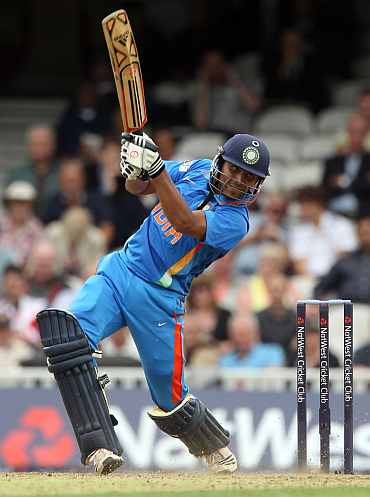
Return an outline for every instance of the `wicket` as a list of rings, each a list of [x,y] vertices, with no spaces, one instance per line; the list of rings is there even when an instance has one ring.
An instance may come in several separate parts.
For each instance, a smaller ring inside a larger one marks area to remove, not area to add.
[[[306,305],[319,305],[320,355],[319,433],[320,439],[320,465],[321,471],[328,473],[330,469],[330,425],[331,421],[330,406],[329,330],[329,309],[331,305],[343,305],[344,313],[344,323],[343,327],[344,335],[344,361],[343,365],[344,377],[343,395],[344,399],[344,474],[353,474],[353,305],[351,300],[299,300],[297,304],[297,420],[297,447],[298,469],[307,471],[307,395],[306,372],[306,344],[305,340],[306,322]]]

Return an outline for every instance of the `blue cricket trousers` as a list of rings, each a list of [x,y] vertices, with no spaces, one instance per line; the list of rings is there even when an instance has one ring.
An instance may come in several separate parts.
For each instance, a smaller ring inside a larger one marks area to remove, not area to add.
[[[123,326],[128,326],[137,347],[150,391],[154,403],[164,410],[169,411],[182,401],[189,389],[184,381],[184,352],[183,337],[184,297],[156,284],[152,284],[138,277],[128,268],[118,251],[104,257],[99,263],[96,274],[87,280],[72,304],[70,310],[78,320],[94,349],[99,349],[98,345],[101,340],[108,337]]]

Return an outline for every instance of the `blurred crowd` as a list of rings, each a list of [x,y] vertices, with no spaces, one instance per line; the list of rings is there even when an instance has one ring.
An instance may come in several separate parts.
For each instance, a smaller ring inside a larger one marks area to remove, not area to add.
[[[295,303],[300,298],[351,298],[357,305],[370,306],[370,87],[363,86],[344,126],[336,135],[335,150],[321,161],[320,182],[297,189],[268,189],[268,183],[255,204],[250,207],[250,231],[238,247],[194,281],[187,303],[185,338],[187,363],[192,366],[246,367],[257,368],[295,366]],[[27,152],[21,164],[10,164],[5,173],[0,214],[0,361],[6,365],[37,365],[43,362],[34,314],[46,307],[67,308],[85,280],[95,272],[97,262],[104,254],[121,246],[140,225],[156,202],[155,196],[138,198],[126,192],[119,171],[121,120],[110,66],[98,60],[89,80],[83,82],[55,126],[37,122],[29,128],[24,138]],[[148,87],[148,104],[151,126],[148,130],[166,160],[179,158],[179,143],[189,133],[217,132],[227,137],[236,132],[249,132],[260,112],[275,104],[300,104],[315,114],[330,105],[330,93],[326,77],[310,41],[309,31],[296,27],[281,31],[275,54],[258,65],[250,56],[232,65],[219,50],[210,50],[205,53],[190,84],[175,80]],[[136,367],[141,363],[129,332],[126,327],[101,344],[104,364]],[[311,311],[307,339],[308,366],[317,367],[319,363],[318,329]],[[370,367],[370,332],[369,337],[355,353],[355,363]],[[331,353],[331,366],[337,366],[341,360]],[[274,159],[270,169],[274,176]]]

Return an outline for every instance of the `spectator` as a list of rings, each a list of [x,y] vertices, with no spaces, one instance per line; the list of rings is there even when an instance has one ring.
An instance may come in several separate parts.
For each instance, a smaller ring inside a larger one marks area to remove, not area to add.
[[[326,210],[326,202],[323,191],[318,188],[308,187],[298,192],[298,200],[300,217],[299,224],[291,227],[289,246],[289,251],[292,258],[295,272],[299,275],[305,275],[313,277],[320,277],[328,271],[338,257],[355,249],[357,241],[353,225],[350,221],[343,217]]]
[[[109,126],[108,122],[110,116],[99,108],[95,85],[87,80],[80,85],[76,99],[71,103],[62,116],[58,126],[58,149],[61,156],[70,156],[78,154],[80,147],[80,138],[85,133],[91,133],[101,135],[106,133]]]
[[[48,307],[61,308],[68,308],[76,292],[79,288],[81,284],[81,280],[74,278],[67,278],[62,267],[58,265],[58,260],[56,248],[48,240],[44,240],[34,245],[26,267],[26,275],[28,279],[30,296],[38,297],[44,299],[44,308]]]
[[[20,265],[24,265],[32,247],[42,236],[43,232],[43,228],[38,219],[34,216],[33,209],[33,205],[37,195],[34,187],[29,183],[22,181],[17,181],[10,184],[5,190],[3,198],[5,210],[4,214],[0,219],[0,244],[2,248],[12,254],[12,258],[15,263]]]
[[[231,251],[223,257],[212,264],[209,271],[212,273],[213,281],[213,293],[218,306],[233,311],[235,306],[236,295],[240,281],[237,277],[233,278],[233,253]]]
[[[58,163],[56,160],[56,150],[55,135],[53,129],[47,125],[40,124],[30,127],[26,134],[27,156],[25,162],[11,169],[5,180],[6,185],[18,181],[25,181],[31,183],[36,190],[37,194],[35,209],[37,216],[42,217],[51,198],[58,191]]]
[[[185,340],[186,363],[194,367],[201,367],[216,366],[217,364],[220,350],[213,340],[209,332],[200,326],[196,314],[189,312],[184,317],[186,329]]]
[[[260,368],[276,366],[283,366],[285,361],[283,349],[278,344],[271,344],[261,343],[258,322],[252,316],[242,315],[236,315],[230,320],[229,327],[229,336],[231,344],[231,351],[221,356],[219,360],[219,366],[227,368]]]
[[[213,291],[213,275],[209,271],[194,279],[192,285],[187,301],[189,311],[194,317],[197,322],[198,328],[206,334],[208,334],[211,340],[223,341],[228,339],[227,332],[227,323],[231,316],[230,311],[222,308],[217,305]]]
[[[257,272],[247,279],[246,283],[240,286],[236,298],[237,304],[239,309],[243,309],[247,312],[258,312],[271,305],[271,298],[269,290],[269,283],[271,278],[276,275],[285,274],[287,270],[289,261],[289,255],[286,246],[278,243],[271,242],[265,245],[261,250]],[[289,282],[286,296],[287,300],[291,303],[296,301],[298,296],[295,287]]]
[[[286,354],[288,353],[291,340],[296,334],[296,315],[293,307],[287,303],[287,297],[289,282],[286,276],[282,274],[276,274],[269,279],[267,283],[269,295],[271,302],[269,307],[259,312],[256,316],[258,320],[261,333],[261,341],[264,343],[277,343],[283,348]]]
[[[317,298],[324,298],[329,295],[343,299],[351,299],[357,303],[370,304],[370,214],[357,220],[357,232],[359,243],[358,249],[352,251],[348,254],[340,258],[331,268],[328,273],[322,276],[317,285],[314,293]]]
[[[288,202],[284,194],[277,192],[265,192],[261,199],[261,212],[255,212],[253,218],[253,223],[251,223],[250,230],[247,235],[238,245],[234,251],[234,266],[233,271],[237,274],[241,273],[250,275],[255,272],[259,262],[262,247],[267,243],[273,242],[282,243],[286,243],[288,239],[288,223],[287,214]]]
[[[330,201],[329,206],[331,209],[343,214],[354,215],[365,206],[370,204],[369,196],[370,194],[370,179],[369,175],[370,167],[370,153],[366,153],[364,149],[364,142],[370,126],[360,114],[353,114],[348,121],[347,126],[347,146],[343,148],[341,153],[334,156],[325,161],[322,185],[326,192]]]
[[[106,244],[105,239],[101,231],[92,224],[91,215],[87,209],[80,207],[73,207],[65,211],[60,221],[52,222],[46,229],[46,235],[56,249],[59,266],[64,268],[69,274],[73,274],[79,276],[87,271],[90,261],[98,259],[104,255],[106,251]]]
[[[0,313],[0,361],[3,371],[8,371],[8,368],[19,366],[21,365],[22,360],[29,359],[33,354],[31,347],[21,340],[12,329],[10,319],[7,315]]]
[[[231,134],[241,129],[250,129],[252,115],[259,109],[261,103],[259,97],[252,92],[239,78],[230,65],[227,64],[222,54],[216,51],[211,51],[206,53],[202,64],[199,70],[195,99],[194,100],[194,124],[196,128],[203,130],[214,130],[226,132]]]
[[[265,92],[265,97],[272,103],[295,103],[305,105],[309,107],[315,112],[328,105],[328,96],[324,78],[324,71],[319,66],[319,58],[310,53],[305,46],[302,36],[298,31],[290,30],[286,30],[281,35],[278,46],[279,50],[275,57],[265,62],[266,87]]]
[[[359,116],[363,119],[366,124],[366,129],[365,136],[363,142],[363,147],[364,151],[370,153],[370,88],[364,88],[360,94],[358,100],[358,104],[356,109],[355,114]],[[347,125],[347,129],[342,131],[338,134],[337,141],[337,147],[338,153],[347,153],[350,146],[350,139]]]
[[[66,159],[61,164],[59,178],[60,191],[52,198],[44,220],[45,223],[59,220],[67,209],[75,206],[85,207],[91,212],[94,222],[102,231],[106,238],[108,244],[113,236],[114,227],[112,221],[112,215],[109,204],[104,196],[98,193],[86,192],[86,179],[82,162],[76,158],[74,159]]]
[[[0,312],[5,312],[10,316],[11,322],[11,328],[16,331],[23,340],[38,347],[40,344],[39,332],[35,322],[35,315],[45,307],[45,299],[39,298],[29,295],[27,282],[23,273],[18,266],[10,265],[5,268],[2,288],[3,288],[0,300]]]
[[[315,368],[320,366],[320,344],[319,329],[314,325],[312,321],[307,320],[305,335],[306,353],[306,368]],[[291,353],[288,360],[288,364],[291,366],[296,366],[297,355],[296,352],[296,340],[295,336],[291,342]],[[329,350],[329,368],[335,368],[339,367],[339,361],[337,357]]]

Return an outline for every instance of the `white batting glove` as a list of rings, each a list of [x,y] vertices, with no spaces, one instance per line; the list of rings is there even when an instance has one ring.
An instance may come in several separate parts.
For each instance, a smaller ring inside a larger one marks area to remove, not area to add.
[[[121,162],[127,163],[141,171],[141,179],[146,177],[152,179],[159,175],[163,170],[165,168],[164,163],[158,152],[158,148],[147,135],[141,136],[130,133],[122,133],[121,150]]]
[[[127,160],[127,144],[122,138],[121,142],[120,163],[120,171],[125,180],[132,180],[139,179],[142,174],[142,170],[139,168],[131,164]]]
[[[121,159],[120,164],[120,170],[123,177],[127,180],[143,179],[142,176],[142,170],[133,166],[129,163]]]

